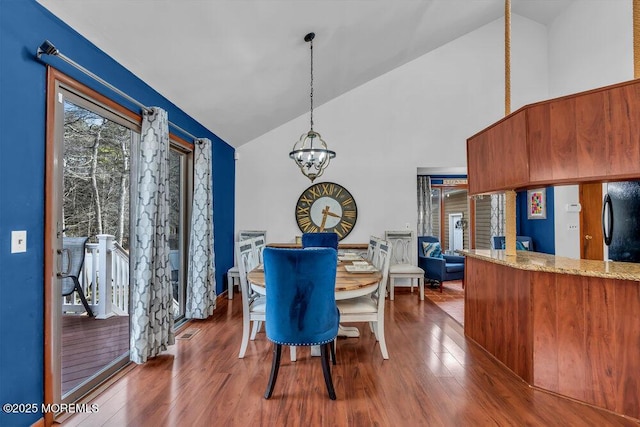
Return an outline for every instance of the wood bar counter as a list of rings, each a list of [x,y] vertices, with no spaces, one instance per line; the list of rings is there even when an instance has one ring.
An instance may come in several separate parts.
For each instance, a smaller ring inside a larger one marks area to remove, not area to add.
[[[463,250],[467,258],[465,265],[465,333],[529,384],[621,414],[640,419],[640,264],[579,260],[520,250],[516,256],[506,256],[503,250]]]

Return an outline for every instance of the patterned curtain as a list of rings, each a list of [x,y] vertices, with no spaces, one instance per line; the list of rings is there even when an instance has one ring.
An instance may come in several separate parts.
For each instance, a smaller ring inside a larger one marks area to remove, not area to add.
[[[130,357],[134,363],[145,363],[149,357],[154,357],[174,343],[172,304],[169,258],[169,222],[168,218],[169,206],[168,176],[169,162],[169,133],[167,112],[154,106],[151,112],[145,112],[143,116],[140,147],[137,162],[138,169],[137,184],[136,218],[134,227],[133,256],[133,269],[131,295],[131,312]]]
[[[195,146],[194,157],[194,190],[192,207],[187,288],[186,313],[187,318],[205,319],[212,314],[216,306],[216,290],[213,242],[212,187],[212,169],[211,140],[201,138]]]
[[[418,176],[417,181],[418,216],[418,236],[429,236],[433,235],[432,220],[432,209],[431,186],[431,181],[429,176]]]

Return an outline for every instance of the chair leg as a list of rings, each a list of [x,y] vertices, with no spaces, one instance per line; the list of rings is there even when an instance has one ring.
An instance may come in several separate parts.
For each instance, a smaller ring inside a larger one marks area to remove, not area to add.
[[[332,381],[329,362],[329,354],[327,353],[328,347],[331,343],[320,345],[321,349],[321,358],[324,377],[328,393],[331,400],[336,400],[336,396]]]
[[[419,297],[420,301],[423,301],[424,299],[424,279],[422,278],[418,278],[419,293]]]
[[[233,290],[235,280],[234,279],[232,275],[227,274],[227,279],[228,295],[228,299],[233,299],[233,294],[234,288]]]
[[[376,337],[379,343],[382,356],[385,360],[389,359],[388,350],[386,345],[386,341],[384,333],[384,320],[378,320],[375,325],[376,331]]]
[[[370,321],[369,324],[371,332],[375,335],[376,339],[376,341],[379,341],[378,334],[377,326],[377,322]]]
[[[250,334],[251,320],[245,318],[245,314],[243,312],[243,329],[241,342],[241,346],[238,358],[244,358],[248,344],[249,338],[250,338]]]
[[[330,349],[331,357],[333,365],[336,365],[336,361],[335,344],[336,340],[335,340],[331,343],[330,344]]]
[[[253,325],[250,338],[251,340],[255,340],[256,337],[258,332],[260,331],[262,325],[262,321],[253,321]]]
[[[94,317],[93,313],[90,307],[82,289],[79,283],[75,277],[74,276],[75,288],[75,289],[80,297],[82,303],[86,310],[89,317]]]
[[[272,366],[268,385],[264,395],[265,399],[269,399],[272,395],[279,369],[280,362],[282,349],[282,345],[274,343]]]
[[[441,294],[443,291],[443,281],[440,281],[439,287],[440,291]]]
[[[394,300],[394,295],[395,279],[394,277],[390,277],[389,280],[389,298],[390,300]]]

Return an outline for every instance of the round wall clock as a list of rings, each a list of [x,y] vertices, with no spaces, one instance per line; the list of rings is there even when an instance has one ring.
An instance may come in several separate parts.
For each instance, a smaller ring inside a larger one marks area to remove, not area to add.
[[[303,192],[296,203],[295,215],[298,226],[302,232],[336,232],[340,241],[352,231],[357,219],[357,207],[354,198],[345,188],[338,184],[328,182],[313,184]]]

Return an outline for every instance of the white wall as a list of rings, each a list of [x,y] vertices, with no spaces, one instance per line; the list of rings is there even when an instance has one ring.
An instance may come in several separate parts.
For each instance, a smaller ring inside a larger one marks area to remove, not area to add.
[[[549,97],[557,97],[633,79],[632,0],[575,0],[549,27]],[[574,221],[576,214],[564,211],[564,205],[579,202],[578,186],[555,187],[555,243],[556,255],[580,258],[580,239],[582,234],[578,231],[568,231],[568,224]]]
[[[346,187],[355,198],[358,208],[358,222],[344,242],[366,242],[370,234],[383,235],[385,230],[404,229],[407,222],[416,228],[416,172],[419,167],[466,167],[466,139],[504,116],[504,25],[502,18],[483,27],[314,109],[314,127],[337,155],[319,181],[336,182]],[[288,157],[288,153],[300,135],[309,129],[308,113],[240,147],[236,173],[236,229],[266,229],[268,242],[291,242],[300,232],[295,222],[294,209],[298,197],[310,184]],[[512,109],[548,97],[546,27],[516,15],[512,19]]]
[[[633,78],[632,0],[575,0],[549,27],[549,93],[552,98],[634,79]]]

